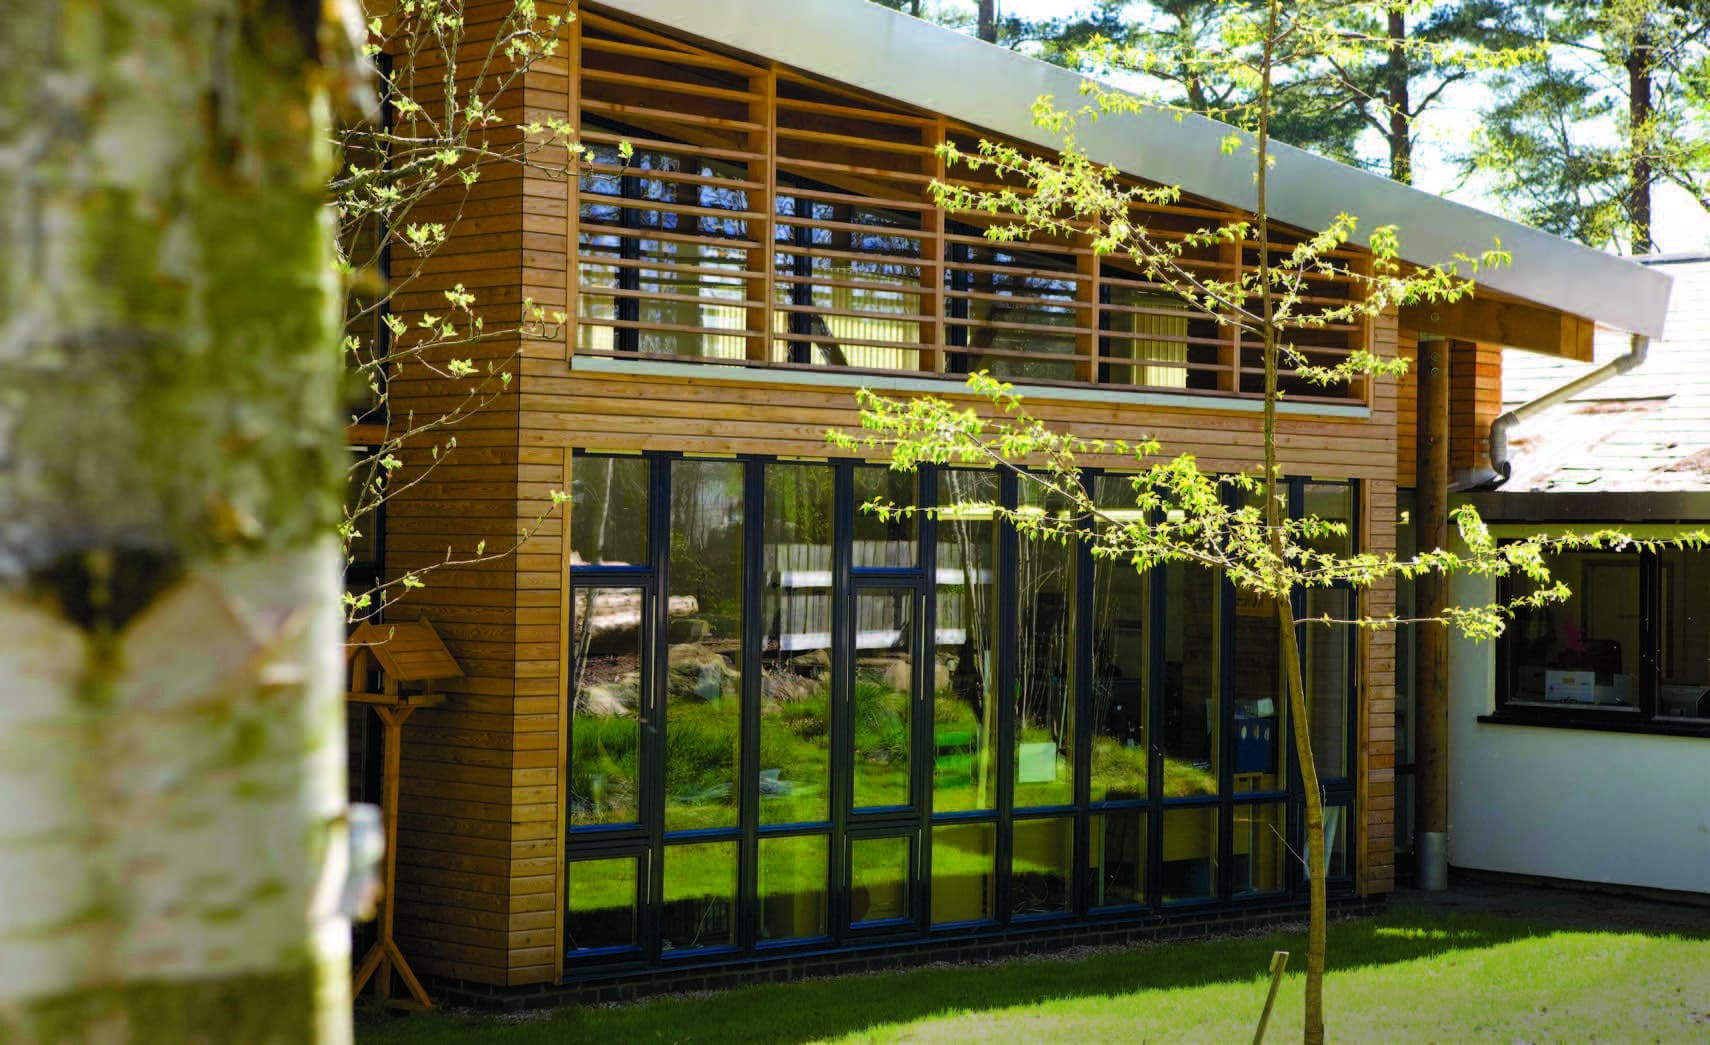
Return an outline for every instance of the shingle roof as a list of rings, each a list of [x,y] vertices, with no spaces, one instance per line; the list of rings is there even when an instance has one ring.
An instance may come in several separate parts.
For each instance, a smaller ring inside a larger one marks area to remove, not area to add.
[[[1673,274],[1675,287],[1666,322],[1668,337],[1651,343],[1644,363],[1632,372],[1617,377],[1510,429],[1512,476],[1501,488],[1504,493],[1551,491],[1618,493],[1710,490],[1710,256],[1653,258],[1646,264]],[[1502,360],[1504,409],[1519,405],[1629,350],[1625,335],[1598,333],[1593,364],[1571,362],[1509,349]]]

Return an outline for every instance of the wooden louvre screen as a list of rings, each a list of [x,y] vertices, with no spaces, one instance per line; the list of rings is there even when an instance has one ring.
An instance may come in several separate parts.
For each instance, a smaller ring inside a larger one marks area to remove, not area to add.
[[[933,179],[988,189],[1003,187],[990,167],[946,169],[937,146],[950,139],[969,149],[982,132],[791,70],[732,57],[588,10],[577,23],[578,74],[572,92],[587,158],[570,194],[575,236],[572,352],[577,354],[707,361],[753,366],[834,368],[865,372],[990,373],[1032,383],[1102,384],[1234,396],[1263,394],[1263,365],[1258,341],[1186,304],[1123,257],[1096,258],[1085,237],[996,242],[984,236],[992,215],[945,213],[932,202]],[[1238,218],[1229,208],[1186,199],[1176,205],[1134,204],[1134,216],[1157,240],[1175,239]],[[1290,329],[1287,340],[1313,365],[1332,365],[1366,343],[1365,324]],[[1227,281],[1257,263],[1257,243],[1185,248],[1181,265],[1197,275]],[[1294,400],[1365,401],[1364,383],[1324,388],[1305,383],[1284,365],[1283,388]],[[1344,302],[1355,287],[1345,276],[1309,275],[1306,306]],[[1303,235],[1274,229],[1273,259],[1283,259]]]

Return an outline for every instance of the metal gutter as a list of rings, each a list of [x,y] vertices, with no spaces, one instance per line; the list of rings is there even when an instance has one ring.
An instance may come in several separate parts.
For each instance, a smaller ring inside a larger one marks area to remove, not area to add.
[[[862,0],[606,0],[599,6],[1036,145],[1053,150],[1058,142],[1031,123],[1032,105],[1043,94],[1073,106],[1085,77]],[[1512,265],[1480,273],[1480,285],[1629,332],[1661,337],[1671,281],[1668,275],[1283,144],[1273,142],[1269,194],[1275,219],[1309,229],[1321,229],[1344,211],[1362,218],[1360,240],[1376,225],[1396,225],[1407,258],[1429,263],[1491,248],[1497,240],[1513,257]],[[1230,126],[1201,117],[1149,109],[1081,125],[1078,138],[1091,157],[1141,177],[1239,208],[1252,209],[1256,195],[1250,167],[1222,150]]]
[[[1515,425],[1613,378],[1629,372],[1643,363],[1647,355],[1651,339],[1641,334],[1632,334],[1628,352],[1591,371],[1498,416],[1491,424],[1489,436],[1490,471],[1466,476],[1451,488],[1460,491],[1497,489],[1511,477],[1512,471],[1507,438],[1508,431]]]

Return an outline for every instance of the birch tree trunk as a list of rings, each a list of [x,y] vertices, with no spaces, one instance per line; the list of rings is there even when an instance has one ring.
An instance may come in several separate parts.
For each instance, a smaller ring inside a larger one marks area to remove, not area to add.
[[[345,835],[337,548],[331,537],[340,460],[338,309],[321,187],[326,175],[325,69],[317,63],[321,3],[285,0],[15,0],[0,33],[0,898],[0,1039],[30,1041],[131,1040],[348,1041],[348,928],[337,911]]]

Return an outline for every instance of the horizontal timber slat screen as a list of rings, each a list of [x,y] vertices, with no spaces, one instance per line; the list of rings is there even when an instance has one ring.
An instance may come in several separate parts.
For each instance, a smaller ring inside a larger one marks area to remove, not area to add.
[[[990,167],[946,166],[936,148],[948,139],[967,149],[987,134],[783,67],[745,61],[584,10],[581,19],[573,96],[586,160],[571,196],[575,233],[574,354],[701,361],[743,366],[954,375],[979,371],[1034,384],[1085,384],[1243,397],[1263,394],[1263,362],[1258,339],[1191,307],[1125,258],[1095,256],[1085,237],[991,241],[983,232],[1001,216],[942,212],[932,201],[934,179],[981,189],[1004,187]],[[1135,204],[1133,217],[1161,241],[1241,218],[1227,206],[1185,197],[1176,205]],[[1290,328],[1285,336],[1312,365],[1332,365],[1370,342],[1369,323]],[[1227,280],[1258,265],[1258,243],[1250,241],[1184,249],[1181,265],[1198,276]],[[1363,380],[1319,388],[1284,367],[1282,389],[1293,400],[1366,403],[1370,391]],[[1359,291],[1347,275],[1308,274],[1302,307],[1335,306]],[[1273,227],[1272,259],[1281,262],[1308,233]],[[1340,256],[1362,266],[1365,252],[1348,249]]]

